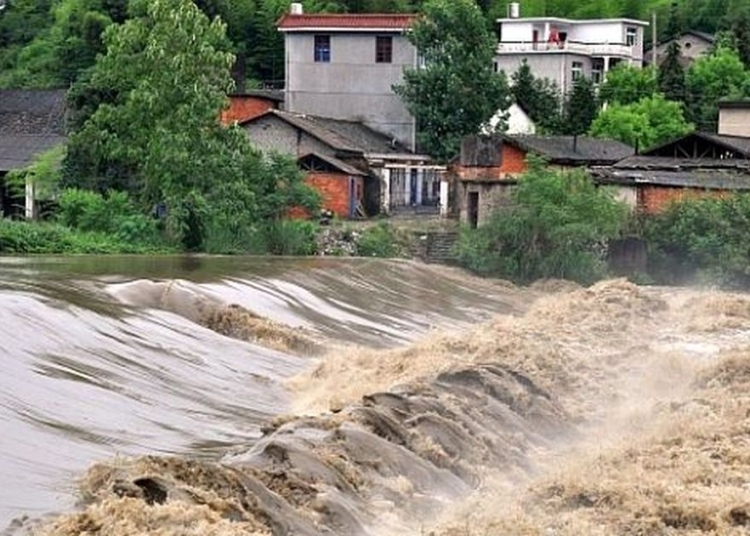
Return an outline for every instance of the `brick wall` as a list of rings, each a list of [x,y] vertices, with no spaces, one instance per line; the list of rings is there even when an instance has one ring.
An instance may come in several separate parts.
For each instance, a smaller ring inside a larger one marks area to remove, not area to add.
[[[514,177],[525,172],[527,169],[525,152],[515,147],[508,144],[503,144],[502,149],[502,158],[499,166],[465,166],[461,165],[455,166],[455,171],[458,177],[462,181],[484,181],[501,180],[505,178],[509,175]]]
[[[305,179],[306,183],[318,191],[322,198],[321,208],[332,212],[340,218],[349,218],[350,201],[349,176],[343,173],[333,172],[308,172]],[[357,200],[355,206],[363,200],[364,190],[364,177],[354,177],[355,185],[354,194]],[[294,218],[304,218],[309,217],[305,210],[299,207],[290,209],[288,216]]]
[[[230,100],[229,107],[221,112],[221,120],[223,124],[231,124],[236,121],[240,122],[251,119],[277,107],[276,101],[256,96],[230,96]]]
[[[511,206],[512,202],[511,196],[516,186],[515,182],[507,181],[502,182],[481,182],[477,183],[467,182],[463,182],[459,184],[460,214],[460,221],[466,224],[469,220],[469,193],[478,193],[478,226],[488,223],[493,213],[501,209]]]
[[[335,152],[327,145],[299,130],[273,114],[269,114],[243,126],[252,144],[259,149],[265,151],[274,151],[298,157],[314,152],[335,157]]]
[[[670,203],[687,199],[694,199],[702,197],[722,197],[730,194],[726,191],[720,190],[709,190],[694,188],[678,188],[659,186],[642,186],[638,193],[638,206],[640,211],[646,214],[655,214],[660,212],[667,208]]]

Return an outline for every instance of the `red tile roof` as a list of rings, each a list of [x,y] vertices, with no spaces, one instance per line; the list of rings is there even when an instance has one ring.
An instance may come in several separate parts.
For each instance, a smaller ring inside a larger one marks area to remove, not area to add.
[[[418,16],[413,14],[308,14],[296,15],[287,13],[278,20],[277,25],[280,30],[289,30],[318,28],[325,29],[341,29],[364,30],[385,29],[402,30],[408,28]]]

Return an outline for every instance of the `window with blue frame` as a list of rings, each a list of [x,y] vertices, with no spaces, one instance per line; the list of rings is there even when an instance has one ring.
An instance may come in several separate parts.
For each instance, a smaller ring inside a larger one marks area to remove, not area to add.
[[[330,36],[328,35],[314,35],[314,62],[323,62],[327,63],[330,62],[331,55]]]

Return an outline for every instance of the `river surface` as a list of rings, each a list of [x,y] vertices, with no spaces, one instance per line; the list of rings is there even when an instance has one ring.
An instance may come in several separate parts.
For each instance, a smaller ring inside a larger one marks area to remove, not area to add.
[[[410,262],[359,259],[203,257],[81,257],[0,258],[0,533],[4,536],[130,536],[153,533],[162,536],[394,536],[432,534],[437,536],[667,534],[748,534],[750,519],[750,295],[712,289],[644,287],[618,278],[586,287],[550,280],[526,288],[474,277],[459,270]]]
[[[373,348],[387,348],[405,344],[434,328],[464,329],[499,312],[511,312],[525,307],[508,291],[457,276],[453,271],[400,261],[210,257],[82,257],[0,258],[0,529],[16,518],[72,509],[76,498],[76,480],[95,461],[146,454],[177,455],[215,461],[240,446],[246,450],[259,439],[264,421],[290,410],[290,396],[282,381],[311,367],[311,357],[227,337],[196,324],[194,300],[240,305],[263,317],[321,339]]]

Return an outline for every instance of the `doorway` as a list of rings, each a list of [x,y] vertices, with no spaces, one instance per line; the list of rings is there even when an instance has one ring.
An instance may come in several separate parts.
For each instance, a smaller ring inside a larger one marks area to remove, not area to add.
[[[479,192],[469,192],[468,199],[468,218],[469,224],[471,228],[477,228],[478,224],[479,206]]]

